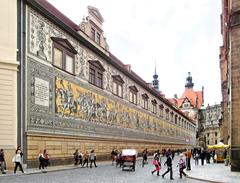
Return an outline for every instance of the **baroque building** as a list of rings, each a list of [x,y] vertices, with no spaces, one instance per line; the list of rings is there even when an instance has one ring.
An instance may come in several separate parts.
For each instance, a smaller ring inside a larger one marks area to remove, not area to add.
[[[196,125],[197,135],[197,142],[196,146],[200,146],[203,147],[204,145],[204,136],[202,126],[199,122],[200,113],[202,108],[204,105],[204,93],[203,88],[202,86],[202,91],[194,91],[193,86],[194,88],[194,83],[193,83],[191,74],[192,73],[188,72],[188,77],[187,75],[186,80],[185,89],[181,97],[179,99],[175,94],[175,97],[170,99],[169,99],[173,105],[177,107],[186,115],[193,120]]]
[[[19,143],[24,151],[24,161],[29,167],[34,166],[38,161],[37,155],[40,149],[47,149],[51,157],[52,165],[63,164],[72,162],[72,155],[75,149],[79,149],[83,152],[94,149],[99,159],[108,157],[112,149],[134,148],[141,152],[145,147],[151,152],[157,149],[167,148],[180,149],[194,146],[196,142],[196,125],[194,121],[174,106],[156,90],[137,75],[130,66],[125,64],[110,52],[102,27],[103,19],[98,9],[92,6],[88,6],[88,15],[78,26],[64,15],[46,0],[26,0],[19,1],[18,8],[19,15],[18,20],[22,26],[18,27],[18,48],[22,53],[20,58],[19,85],[21,89],[18,94],[22,107],[19,111],[18,129]]]
[[[230,151],[231,171],[240,171],[240,163],[239,165],[240,157],[240,138],[239,140],[240,130],[239,131],[240,123],[239,119],[240,111],[240,73],[240,56],[239,48],[240,40],[239,36],[240,30],[240,4],[239,0],[222,0],[221,28],[221,31],[223,39],[223,44],[220,48],[220,63],[221,79],[222,99],[222,103],[223,119],[221,123],[221,138],[225,144],[226,143],[230,145]]]
[[[202,144],[202,147],[206,148],[209,145],[213,145],[219,143],[221,139],[220,138],[220,131],[219,124],[222,118],[222,111],[220,103],[215,105],[209,106],[209,105],[204,109],[201,110],[200,115],[200,123],[202,127],[202,132],[204,136],[204,144]]]

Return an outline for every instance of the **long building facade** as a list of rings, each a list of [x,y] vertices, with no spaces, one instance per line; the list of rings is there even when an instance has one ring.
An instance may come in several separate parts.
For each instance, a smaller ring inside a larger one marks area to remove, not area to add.
[[[223,100],[222,104],[223,112],[223,119],[221,125],[221,137],[224,142],[230,144],[230,151],[231,171],[240,171],[240,138],[239,140],[240,132],[240,123],[239,119],[240,111],[240,66],[239,68],[240,62],[240,54],[239,50],[240,38],[240,0],[222,0],[221,28],[222,32],[223,40],[223,44],[220,48],[220,64],[221,72],[222,92],[222,96]]]
[[[145,148],[152,152],[157,149],[169,148],[180,149],[195,146],[196,128],[195,123],[182,112],[174,106],[161,94],[132,71],[130,65],[125,65],[111,53],[102,29],[103,18],[97,8],[88,6],[88,16],[78,26],[48,2],[44,0],[27,0],[20,3],[18,9],[21,15],[18,20],[22,23],[18,33],[19,49],[23,52],[20,61],[20,85],[22,89],[18,94],[22,108],[19,109],[18,132],[18,143],[24,151],[24,161],[29,167],[34,166],[38,159],[37,155],[40,149],[47,149],[51,157],[52,165],[72,163],[72,155],[76,148],[84,152],[94,149],[99,158],[108,158],[112,149],[135,148],[140,152]]]

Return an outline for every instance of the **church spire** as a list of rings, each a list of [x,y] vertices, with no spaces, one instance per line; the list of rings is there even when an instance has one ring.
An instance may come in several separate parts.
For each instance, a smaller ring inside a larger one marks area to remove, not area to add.
[[[190,72],[188,72],[188,78],[187,76],[186,81],[185,88],[191,89],[192,87],[193,89],[194,83],[192,81],[192,77]]]
[[[155,63],[155,72],[153,76],[153,79],[152,84],[153,88],[155,88],[158,92],[159,90],[159,83],[158,76],[156,70],[156,60]]]

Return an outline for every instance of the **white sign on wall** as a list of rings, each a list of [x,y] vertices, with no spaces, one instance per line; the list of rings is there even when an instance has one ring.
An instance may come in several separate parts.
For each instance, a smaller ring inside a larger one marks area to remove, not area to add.
[[[49,107],[49,82],[42,79],[36,77],[35,80],[35,104],[44,106]]]

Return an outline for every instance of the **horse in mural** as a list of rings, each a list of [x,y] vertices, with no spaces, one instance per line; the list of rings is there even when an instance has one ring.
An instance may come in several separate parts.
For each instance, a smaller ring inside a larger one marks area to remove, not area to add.
[[[84,114],[84,120],[91,121],[97,121],[105,123],[112,123],[116,118],[117,113],[115,111],[111,111],[107,110],[107,105],[105,101],[99,103],[95,101],[94,97],[90,94],[86,93],[81,93],[77,99],[77,103],[80,107],[78,111],[78,114]]]
[[[86,93],[81,93],[80,95],[79,93],[79,97],[76,100],[77,103],[80,107],[77,112],[77,115],[79,115],[83,114],[85,116],[81,117],[85,120],[91,120],[91,119],[94,115],[95,108],[93,99]]]
[[[63,88],[58,88],[56,92],[58,97],[59,95],[60,97],[60,104],[57,106],[58,110],[58,114],[59,112],[62,116],[66,115],[66,111],[69,110],[69,112],[68,116],[72,116],[71,115],[76,113],[77,111],[77,105],[76,101],[74,101],[72,92],[68,90],[64,90]]]

